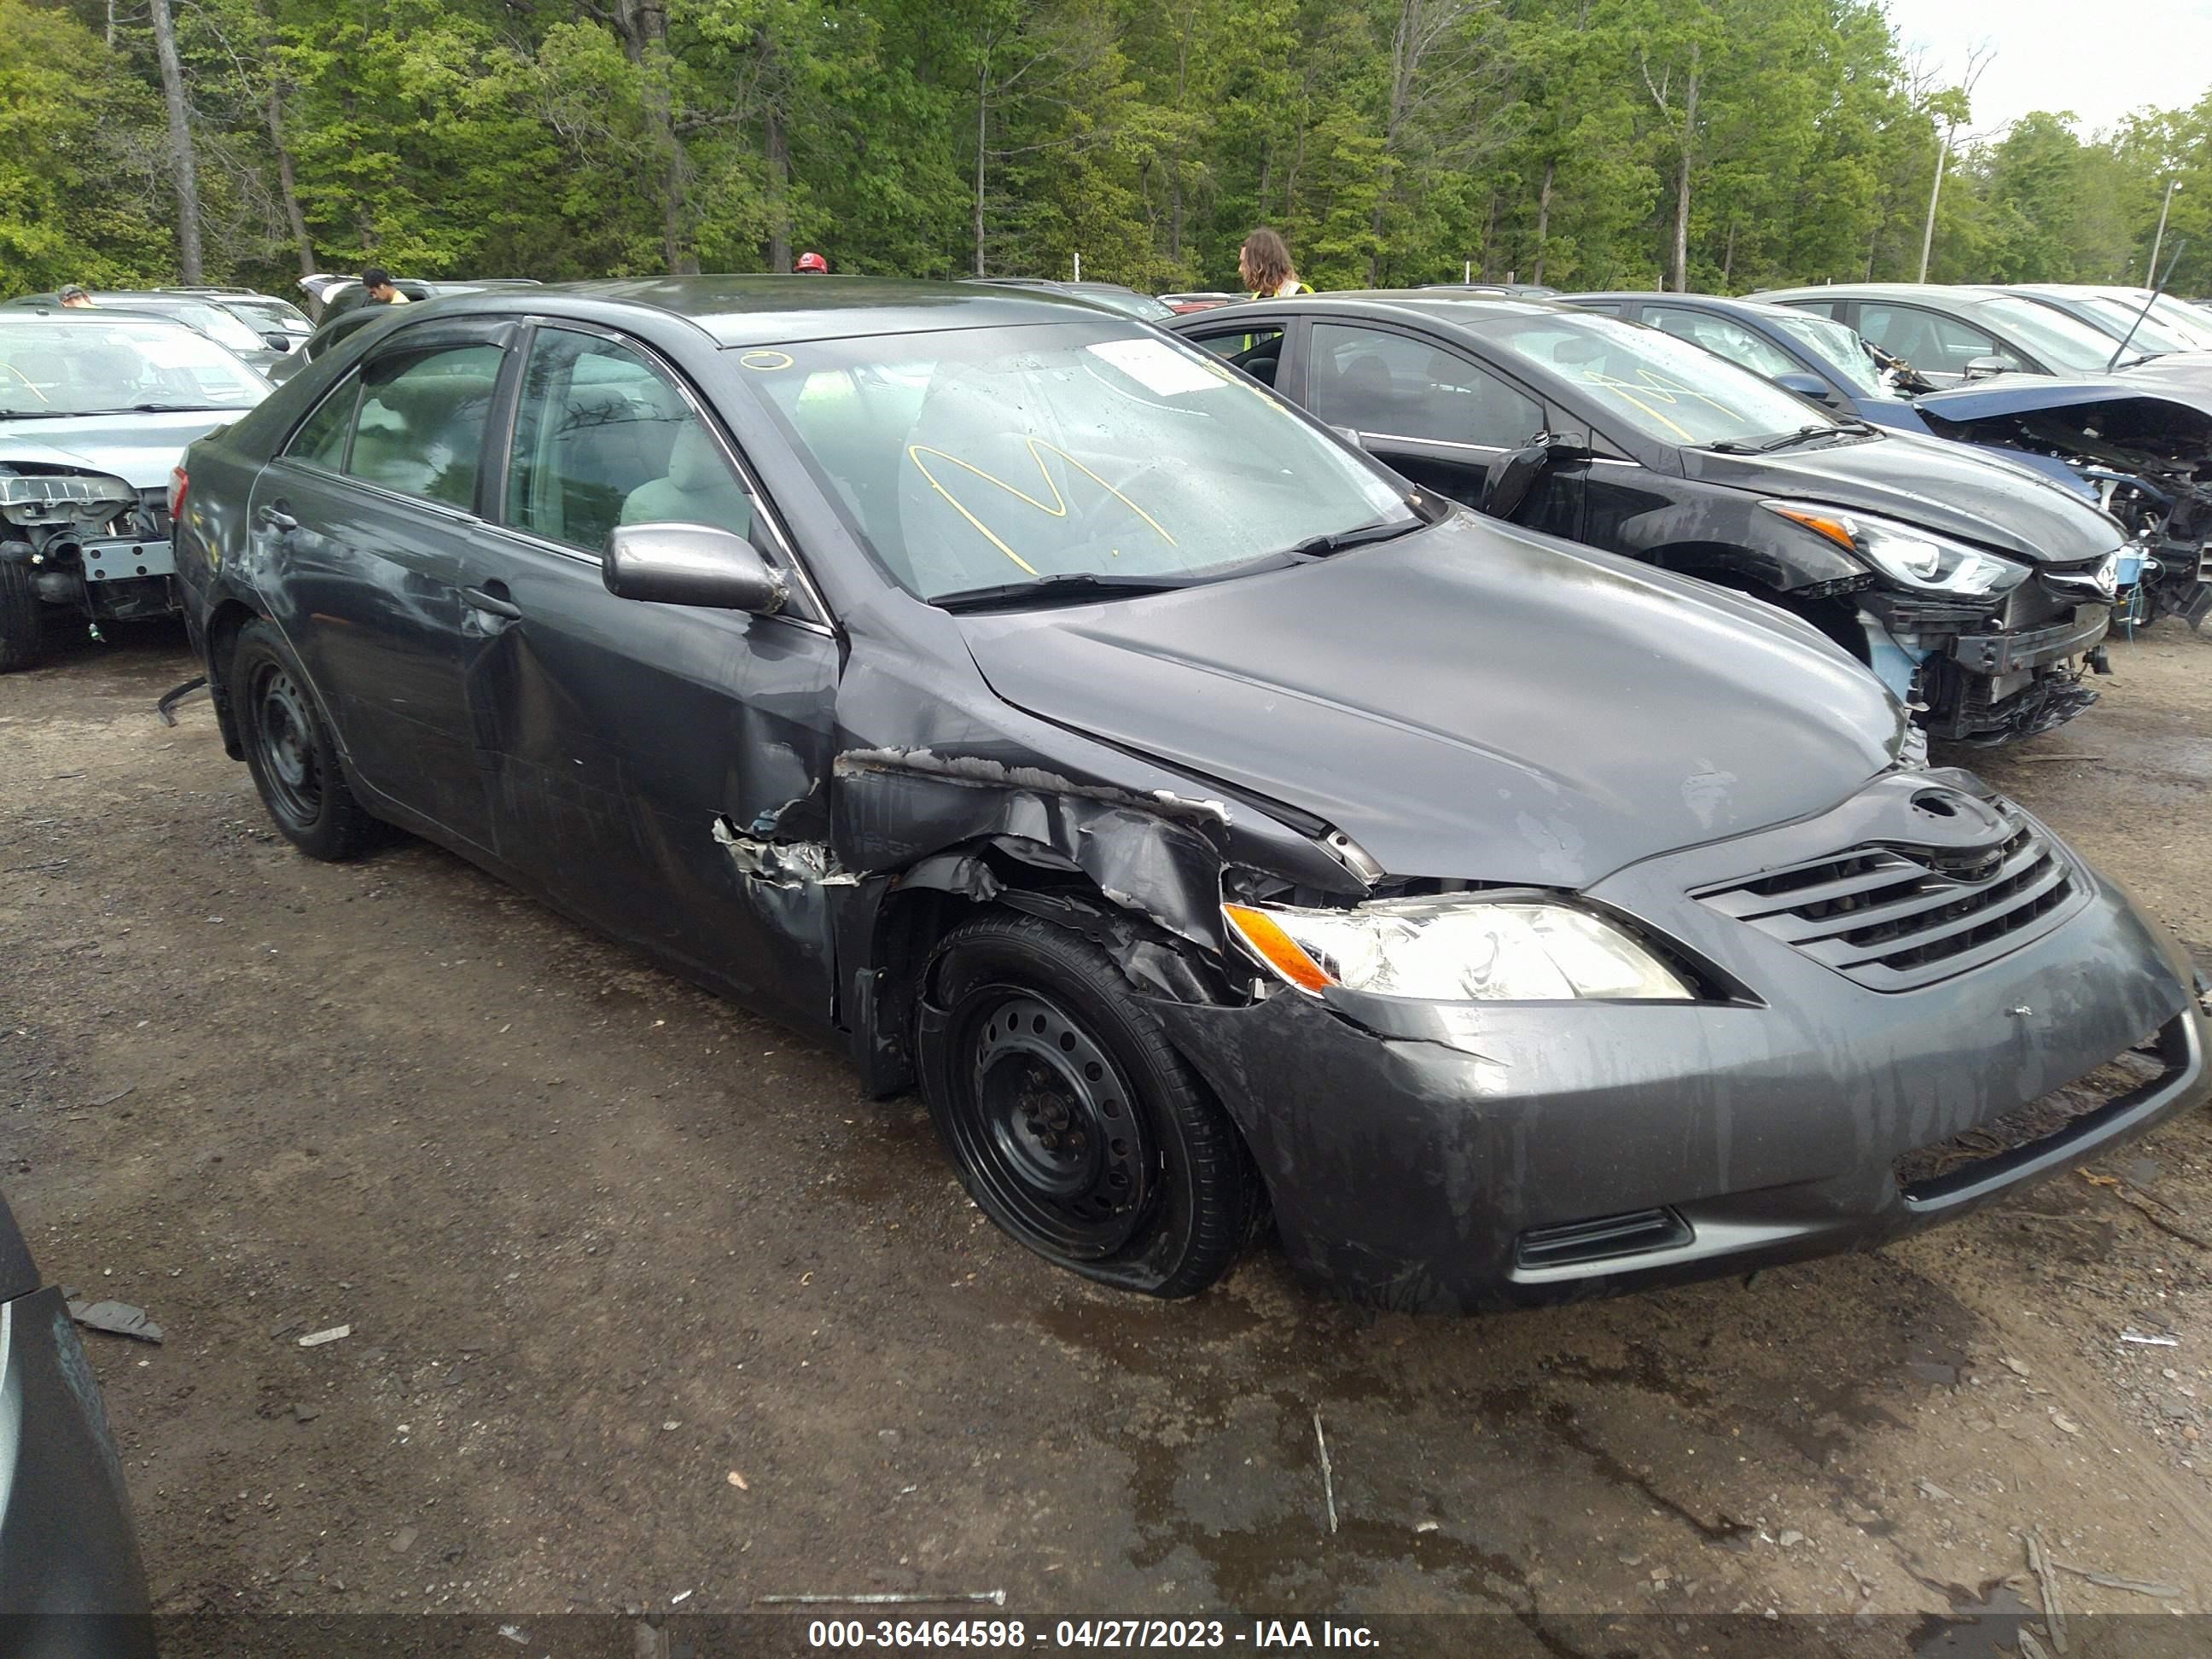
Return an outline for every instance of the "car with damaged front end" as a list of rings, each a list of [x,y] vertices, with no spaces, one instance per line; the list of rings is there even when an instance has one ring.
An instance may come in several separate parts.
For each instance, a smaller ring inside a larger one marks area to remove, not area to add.
[[[1746,592],[1802,617],[1836,641],[1913,709],[1930,737],[1982,746],[2012,742],[2060,726],[2097,701],[2085,676],[2100,670],[2124,538],[2118,522],[2074,491],[2011,465],[1832,414],[1673,333],[1567,306],[1414,290],[1260,301],[1218,317],[1180,317],[1170,325],[1341,429],[1412,481],[1480,511]]]
[[[230,353],[178,323],[93,311],[59,311],[49,317],[0,311],[0,672],[33,665],[64,629],[82,626],[97,639],[102,624],[171,616],[176,607],[169,530],[173,469],[187,442],[261,400],[269,384]]]
[[[1613,1291],[1865,1244],[1941,1219],[2135,1134],[2206,1093],[2197,989],[2176,948],[2042,825],[1963,772],[1929,771],[1899,703],[1815,629],[1759,600],[1471,514],[1395,476],[1282,398],[1194,347],[1066,297],[951,285],[690,277],[463,297],[337,346],[253,414],[191,449],[180,544],[189,616],[224,733],[283,834],[317,857],[360,856],[392,824],[426,836],[691,976],[839,1045],[878,1094],[918,1085],[974,1201],[1024,1245],[1097,1281],[1161,1296],[1198,1291],[1272,1218],[1297,1267],[1340,1292],[1397,1307],[1468,1310]]]
[[[2055,376],[2011,373],[1979,376],[1944,390],[1831,318],[1793,307],[1717,296],[1619,291],[1571,295],[1568,302],[1676,334],[1844,416],[1906,432],[1954,440],[1994,457],[2041,472],[2112,514],[2129,536],[2118,569],[2115,623],[2143,623],[2172,613],[2197,629],[2212,611],[2212,386],[2147,368],[2132,374]]]

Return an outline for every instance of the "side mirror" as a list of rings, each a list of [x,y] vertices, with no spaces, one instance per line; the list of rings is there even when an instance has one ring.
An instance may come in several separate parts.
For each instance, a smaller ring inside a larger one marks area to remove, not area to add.
[[[728,531],[700,524],[669,522],[618,526],[611,532],[603,561],[603,580],[609,592],[620,599],[770,615],[780,610],[787,598],[787,584],[748,540]]]
[[[1364,453],[1366,447],[1362,435],[1358,429],[1353,427],[1332,425],[1330,428],[1334,433],[1350,446]]]
[[[2016,366],[2004,357],[1994,356],[1985,356],[1972,359],[1964,365],[1963,371],[1964,379],[1970,381],[1991,377],[2012,371]]]
[[[261,337],[264,344],[273,349],[282,352],[289,350],[295,343],[293,337],[283,331],[272,331],[262,334]]]
[[[1773,376],[1776,383],[1784,388],[1811,401],[1832,408],[1839,406],[1841,401],[1834,389],[1819,376],[1806,372],[1790,372]]]
[[[1525,501],[1532,487],[1553,457],[1552,446],[1538,444],[1504,453],[1491,463],[1486,472],[1481,495],[1482,511],[1491,516],[1509,520]]]

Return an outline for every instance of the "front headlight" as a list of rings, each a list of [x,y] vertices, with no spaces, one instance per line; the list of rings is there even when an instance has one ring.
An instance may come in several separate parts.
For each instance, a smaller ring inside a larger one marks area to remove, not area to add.
[[[1770,500],[1759,503],[1765,507],[1826,538],[1908,587],[1966,597],[2002,594],[2018,586],[2030,574],[2027,567],[1913,526],[1864,514],[1848,514],[1814,503]]]
[[[1334,985],[1353,990],[1432,1000],[1695,1000],[1691,988],[1626,933],[1594,914],[1552,902],[1449,896],[1377,902],[1344,910],[1225,904],[1222,908],[1236,936],[1285,981],[1313,994]]]

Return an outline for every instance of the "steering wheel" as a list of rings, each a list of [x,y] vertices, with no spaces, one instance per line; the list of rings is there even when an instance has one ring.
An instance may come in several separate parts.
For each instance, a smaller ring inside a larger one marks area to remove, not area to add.
[[[0,368],[3,368],[35,396],[41,404],[51,406],[51,398],[15,366],[5,362],[0,362]]]

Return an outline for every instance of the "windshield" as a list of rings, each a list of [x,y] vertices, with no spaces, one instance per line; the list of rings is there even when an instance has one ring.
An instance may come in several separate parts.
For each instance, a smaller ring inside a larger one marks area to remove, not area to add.
[[[2154,302],[2130,345],[2129,356],[2139,351],[2198,350],[2212,349],[2212,316],[2162,294]],[[2106,293],[2087,297],[2085,302],[2102,323],[2109,325],[2116,337],[2125,334],[2144,309],[2144,302],[2150,298],[2148,289],[2127,293]]]
[[[216,305],[194,302],[165,309],[195,330],[233,350],[259,351],[266,349],[258,334],[229,310]],[[127,307],[129,301],[118,301]]]
[[[250,408],[268,393],[269,384],[228,351],[179,324],[119,319],[106,322],[0,322],[0,418],[40,415],[77,415],[133,410],[141,405],[214,410]]]
[[[287,302],[274,298],[234,301],[227,307],[251,325],[262,330],[303,333],[312,331],[313,324],[304,313]]]
[[[1389,475],[1305,423],[1277,399],[1200,350],[1103,315],[1087,320],[732,349],[732,360],[887,572],[925,599],[1066,574],[1122,580],[1201,579],[1306,542],[1385,523],[1418,524]]]
[[[2100,331],[2108,335],[2114,347],[2127,339],[2126,356],[2198,349],[2197,342],[2173,330],[2155,309],[2143,317],[2141,300],[2132,304],[2105,295],[2082,296],[2075,301]]]
[[[1833,368],[1859,398],[1885,401],[1905,401],[1884,380],[1878,366],[1860,336],[1846,326],[1830,319],[1789,308],[1778,308],[1779,313],[1769,315],[1769,321],[1812,349],[1825,363]]]
[[[1506,350],[1590,390],[1601,412],[1664,443],[1693,447],[1774,437],[1811,426],[1839,427],[1795,394],[1699,347],[1654,329],[1601,315],[1544,312],[1506,325],[1491,334]]]
[[[1132,290],[1111,288],[1073,289],[1077,296],[1102,306],[1148,320],[1160,320],[1176,316],[1172,308],[1156,298]]]
[[[2092,374],[2104,372],[2118,342],[2094,327],[2038,301],[2013,295],[1996,295],[1975,304],[1969,313],[2026,346],[2032,356],[2059,372]]]

